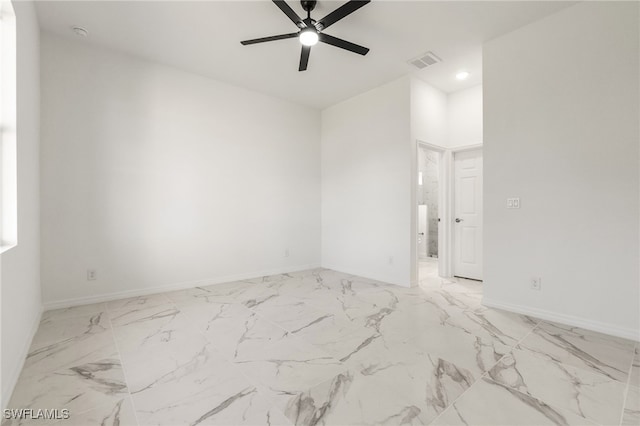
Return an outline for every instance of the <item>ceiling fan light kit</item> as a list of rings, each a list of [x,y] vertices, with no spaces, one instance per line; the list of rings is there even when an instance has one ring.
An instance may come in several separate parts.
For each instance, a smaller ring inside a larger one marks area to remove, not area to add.
[[[305,29],[300,32],[299,39],[301,44],[305,46],[311,46],[316,45],[319,39],[318,32],[313,29]]]
[[[301,0],[301,6],[308,13],[305,19],[300,18],[294,10],[283,0],[272,0],[279,9],[299,28],[298,32],[247,40],[241,42],[242,45],[248,45],[297,37],[302,45],[302,48],[299,67],[299,71],[304,71],[307,69],[311,47],[320,42],[365,56],[369,51],[369,49],[336,37],[331,36],[323,32],[326,28],[354,12],[370,2],[372,0],[351,0],[318,21],[311,18],[311,12],[317,4],[317,0]]]

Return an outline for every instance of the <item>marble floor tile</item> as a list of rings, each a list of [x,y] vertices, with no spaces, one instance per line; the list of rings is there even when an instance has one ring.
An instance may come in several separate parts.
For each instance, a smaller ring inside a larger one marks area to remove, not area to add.
[[[327,331],[319,336],[315,334],[307,336],[302,336],[303,340],[311,344],[345,364],[354,359],[360,359],[371,355],[371,351],[376,351],[387,350],[380,334],[374,329],[362,327],[352,330],[347,333],[335,334],[336,337],[332,338],[331,332]],[[346,331],[344,329],[339,332]]]
[[[109,358],[72,366],[48,373],[20,378],[13,393],[9,407],[14,408],[53,408],[69,410],[70,417],[74,417],[90,408],[108,404],[115,404],[122,399],[128,397],[128,392],[120,361],[116,359]],[[14,424],[22,424],[21,421]]]
[[[117,357],[117,348],[111,330],[105,329],[101,325],[97,327],[87,326],[85,331],[80,331],[61,340],[49,343],[46,335],[42,340],[34,338],[34,343],[26,358],[22,373],[22,377],[39,376],[65,368],[97,361],[103,359]],[[83,329],[86,324],[83,322],[79,329]],[[60,330],[59,335],[67,335]],[[47,341],[46,345],[42,341]]]
[[[70,408],[72,418],[62,421],[3,420],[2,426],[23,425],[123,426],[134,425],[330,425],[401,424],[546,425],[639,424],[640,347],[630,341],[548,322],[482,306],[482,283],[457,278],[443,279],[437,275],[437,260],[424,265],[418,286],[406,288],[321,268],[219,284],[45,312],[12,397],[9,408]]]
[[[206,298],[208,302],[223,303],[240,303],[250,308],[257,305],[278,295],[277,289],[269,286],[263,282],[257,283],[253,283],[246,281],[214,285],[203,287],[203,289],[208,292]]]
[[[310,327],[319,327],[324,322],[334,320],[337,314],[316,308],[296,298],[285,296],[279,296],[266,301],[258,305],[252,306],[251,310],[261,317],[266,319],[291,333],[299,333]]]
[[[257,387],[277,407],[282,409],[291,396],[312,386],[322,382],[334,376],[344,369],[343,364],[323,351],[292,336],[288,336],[252,354],[246,354],[234,360],[234,363]]]
[[[519,346],[530,350],[552,355],[559,362],[603,374],[613,379],[623,382],[627,381],[634,354],[634,342],[623,339],[573,327],[541,321],[537,328],[522,341]]]
[[[78,306],[67,308],[45,311],[42,315],[41,321],[58,320],[65,318],[72,318],[81,316],[99,314],[97,313],[106,312],[106,303],[97,303],[95,304],[91,304]]]
[[[325,345],[326,351],[333,351],[347,369],[324,383],[296,395],[288,401],[285,412],[292,421],[303,424],[322,415],[322,424],[353,424],[386,423],[393,424],[405,420],[409,423],[419,424],[426,423],[434,418],[473,383],[482,373],[476,376],[471,372],[448,361],[424,352],[410,344],[387,346],[378,333],[369,338],[356,333],[330,347]]]
[[[82,412],[71,414],[69,419],[59,421],[53,424],[59,426],[85,426],[89,425],[112,426],[138,426],[136,416],[130,398],[127,396],[120,399],[116,399],[110,403]]]
[[[192,327],[206,337],[219,352],[226,358],[230,360],[237,359],[245,354],[258,352],[264,347],[276,341],[284,338],[288,332],[282,328],[260,317],[242,304],[218,304],[208,303],[184,306],[180,309],[189,320]]]
[[[170,292],[166,294],[168,298],[179,306],[186,304],[199,303],[211,303],[222,304],[243,303],[249,300],[252,300],[265,293],[275,293],[267,287],[261,284],[257,284],[241,281],[202,286],[178,291]]]
[[[495,309],[485,310],[466,311],[462,314],[458,315],[452,315],[451,323],[458,321],[465,330],[471,333],[480,334],[487,334],[504,342],[511,341],[516,342],[520,340],[530,333],[539,322],[538,320],[522,315]]]
[[[388,384],[365,379],[368,377],[351,371],[345,371],[329,380],[290,398],[285,407],[285,414],[294,425],[363,425],[367,424],[392,425],[419,425],[423,424],[419,418],[420,411],[417,407],[409,405],[394,389],[389,389]]]
[[[526,426],[561,425],[594,426],[596,425],[570,412],[556,408],[543,401],[537,399],[496,383],[484,377],[476,383],[452,405],[431,423],[431,425],[448,426],[476,425],[497,426]]]
[[[479,377],[494,366],[501,358],[509,353],[515,344],[515,341],[500,339],[494,337],[487,333],[472,334],[464,330],[445,325],[443,326],[432,326],[426,329],[421,333],[414,336],[409,342],[424,352],[432,354],[448,360],[472,372],[475,376]]]
[[[635,349],[635,353],[630,374],[630,378],[629,383],[634,386],[640,387],[640,343],[637,343]]]
[[[635,426],[640,425],[640,387],[633,386],[629,386],[627,392],[621,425],[626,426]]]
[[[113,332],[121,350],[127,347],[134,350],[159,343],[166,343],[174,339],[176,334],[180,332],[191,331],[191,324],[184,314],[174,304],[165,304],[155,306],[110,312],[111,321]]]
[[[58,318],[54,317],[50,317],[42,320],[31,344],[31,350],[38,349],[57,343],[70,342],[82,339],[108,331],[110,327],[107,314],[102,311],[98,312],[67,317],[63,316]]]
[[[235,367],[213,352],[207,352],[200,354],[187,363],[177,366],[173,371],[157,376],[142,387],[131,387],[131,393],[139,423],[145,425],[208,424],[259,424],[259,419],[265,419],[271,416],[277,417],[277,412],[271,412],[270,406],[258,393],[255,387]]]
[[[180,310],[172,302],[168,302],[149,305],[131,305],[116,309],[110,309],[108,314],[111,324],[114,327],[144,328],[148,326],[154,327],[156,323],[163,323],[172,321],[179,317]]]
[[[136,309],[164,304],[170,302],[165,294],[160,293],[145,296],[141,296],[111,301],[106,303],[106,306],[109,311],[113,311],[123,309]]]
[[[496,382],[522,393],[546,402],[551,405],[570,411],[595,423],[606,425],[615,424],[619,421],[620,415],[624,402],[625,384],[604,375],[568,365],[559,363],[549,356],[544,356],[537,352],[516,349],[506,356],[494,367],[489,372],[489,377]]]

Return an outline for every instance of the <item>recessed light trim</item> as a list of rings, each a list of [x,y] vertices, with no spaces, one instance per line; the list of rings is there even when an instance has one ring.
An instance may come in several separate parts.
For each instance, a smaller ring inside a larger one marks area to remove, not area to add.
[[[470,75],[471,74],[467,71],[458,71],[460,72],[456,73],[456,79],[462,81],[462,80],[466,80]]]
[[[89,31],[84,28],[79,26],[74,26],[73,25],[72,30],[76,36],[83,37],[83,38],[87,37],[89,33],[87,32]]]

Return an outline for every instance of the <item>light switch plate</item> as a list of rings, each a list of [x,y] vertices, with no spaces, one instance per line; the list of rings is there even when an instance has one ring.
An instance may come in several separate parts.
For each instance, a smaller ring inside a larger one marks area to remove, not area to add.
[[[520,198],[507,198],[507,208],[510,209],[519,209],[520,207]]]

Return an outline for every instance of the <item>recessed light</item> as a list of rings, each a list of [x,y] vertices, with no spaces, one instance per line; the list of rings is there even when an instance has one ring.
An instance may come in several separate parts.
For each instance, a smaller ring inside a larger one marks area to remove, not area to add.
[[[88,36],[88,31],[84,28],[79,26],[75,26],[71,28],[75,35],[76,35],[83,38]]]
[[[459,80],[466,80],[470,75],[470,73],[466,71],[461,71],[456,74],[456,79]]]

